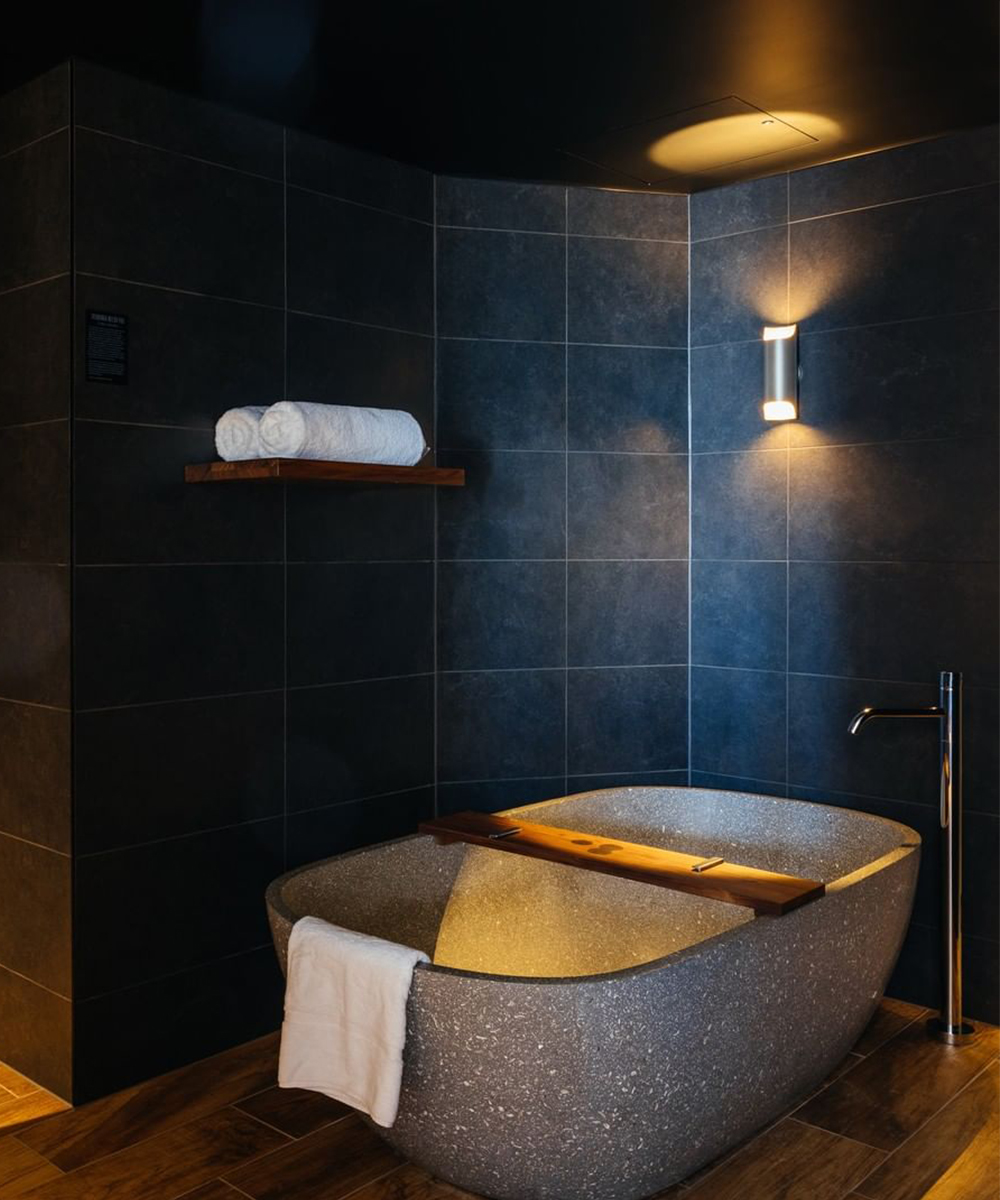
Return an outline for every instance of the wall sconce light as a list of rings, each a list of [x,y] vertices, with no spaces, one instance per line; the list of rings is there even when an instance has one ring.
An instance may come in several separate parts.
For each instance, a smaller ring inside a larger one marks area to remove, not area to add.
[[[794,420],[798,419],[798,381],[797,324],[778,327],[764,327],[763,332],[765,371],[764,376],[764,387],[763,416],[766,421],[774,422]]]

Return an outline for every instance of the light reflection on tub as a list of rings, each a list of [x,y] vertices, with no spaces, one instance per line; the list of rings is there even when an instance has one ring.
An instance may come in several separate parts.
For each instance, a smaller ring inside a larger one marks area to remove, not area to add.
[[[307,914],[420,948],[434,960],[416,970],[408,1008],[408,1036],[399,1116],[383,1136],[406,1157],[464,1189],[500,1200],[638,1200],[686,1176],[815,1088],[854,1044],[881,996],[904,938],[914,896],[921,839],[912,829],[879,817],[806,802],[692,788],[614,788],[510,810],[536,821],[825,881],[827,895],[781,918],[755,916],[751,910],[565,866],[461,844],[439,847],[430,837],[414,837],[330,859],[281,877],[268,890],[269,916],[282,963],[292,922]]]

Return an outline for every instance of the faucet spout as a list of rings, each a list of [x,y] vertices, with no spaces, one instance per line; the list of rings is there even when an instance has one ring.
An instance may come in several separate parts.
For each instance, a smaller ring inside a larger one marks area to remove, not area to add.
[[[926,708],[905,709],[864,707],[852,719],[848,728],[850,734],[855,735],[859,734],[866,724],[872,720],[879,719],[942,719],[946,715],[944,709],[938,706],[931,706]]]

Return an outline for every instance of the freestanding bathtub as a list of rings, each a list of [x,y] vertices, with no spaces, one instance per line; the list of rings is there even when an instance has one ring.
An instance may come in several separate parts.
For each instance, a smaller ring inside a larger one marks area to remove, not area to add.
[[[408,1006],[408,1030],[399,1114],[393,1128],[379,1131],[398,1151],[434,1174],[474,1193],[503,1200],[638,1200],[681,1179],[760,1127],[819,1084],[848,1051],[870,1018],[891,973],[909,920],[918,869],[920,838],[906,826],[858,812],[771,797],[697,789],[634,787],[595,791],[511,810],[540,822],[822,880],[827,895],[782,917],[756,916],[748,909],[578,869],[459,843],[441,847],[429,836],[416,836],[347,854],[290,873],[273,882],[266,897],[276,947],[283,964],[293,921],[307,914],[423,949],[433,962],[416,968]]]

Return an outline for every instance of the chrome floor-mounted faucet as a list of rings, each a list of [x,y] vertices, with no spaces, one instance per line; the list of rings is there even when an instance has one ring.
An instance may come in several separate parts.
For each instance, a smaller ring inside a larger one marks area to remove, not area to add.
[[[856,714],[849,725],[849,733],[857,735],[869,721],[877,719],[932,719],[938,721],[940,729],[940,814],[943,887],[942,910],[942,1005],[940,1017],[930,1023],[931,1030],[939,1039],[951,1043],[965,1042],[975,1036],[975,1026],[963,1020],[962,1011],[962,718],[963,690],[961,673],[944,671],[940,675],[940,697],[938,706],[912,709],[876,708],[866,707]]]

